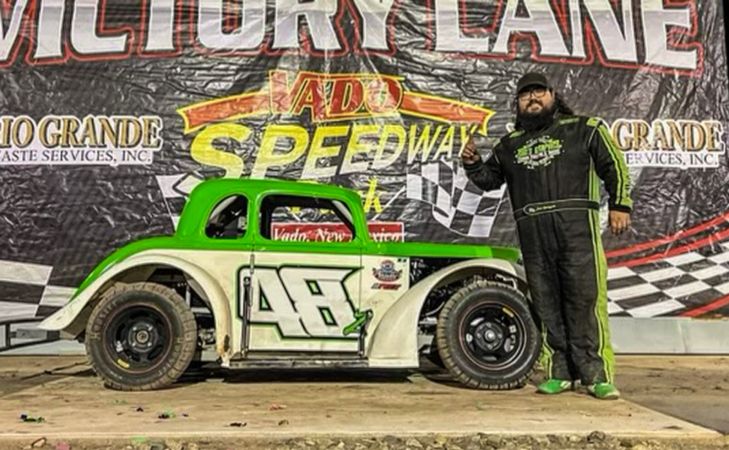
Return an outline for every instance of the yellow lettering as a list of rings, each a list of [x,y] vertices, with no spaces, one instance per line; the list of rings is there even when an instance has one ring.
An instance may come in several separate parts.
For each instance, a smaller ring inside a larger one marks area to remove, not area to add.
[[[79,127],[79,122],[77,118],[73,117],[64,117],[62,121],[61,132],[61,147],[65,148],[72,147],[78,147],[80,144],[76,136],[76,132],[78,131]]]
[[[99,118],[101,128],[100,145],[106,147],[118,147],[118,125],[114,125],[109,118],[105,117]]]
[[[264,178],[268,169],[273,166],[281,166],[292,163],[303,155],[309,142],[309,137],[306,129],[300,126],[294,125],[278,125],[274,124],[267,127],[262,138],[260,150],[251,174],[251,178]],[[283,140],[285,139],[293,141],[293,145],[285,152],[281,153],[275,153],[277,143],[279,139]]]
[[[193,141],[191,147],[191,157],[201,164],[221,168],[226,170],[225,178],[237,178],[242,174],[244,166],[244,161],[236,154],[217,149],[214,142],[218,139],[230,139],[241,143],[246,141],[251,135],[251,130],[244,125],[232,123],[222,123],[208,126],[197,135]]]
[[[451,158],[453,153],[455,127],[451,125],[448,128],[434,156],[433,155],[433,160],[437,160],[442,154],[444,154]]]
[[[682,127],[684,134],[684,141],[683,139],[684,150],[691,151],[699,151],[705,148],[707,139],[705,134],[705,130],[697,121],[684,121]]]
[[[54,148],[58,146],[60,138],[58,131],[60,126],[60,119],[52,116],[47,116],[42,119],[39,125],[39,137],[43,146],[47,148]],[[49,128],[52,124],[56,132],[50,132]]]
[[[161,119],[158,117],[142,117],[142,129],[143,139],[142,146],[146,148],[160,148],[162,144],[160,133],[163,126]]]
[[[337,166],[329,166],[317,167],[317,163],[321,159],[333,157],[339,154],[341,147],[340,145],[332,146],[325,145],[325,140],[329,138],[346,136],[349,130],[349,126],[321,126],[316,128],[315,132],[304,167],[301,178],[304,179],[316,179],[333,177],[336,174]]]
[[[639,121],[634,124],[633,131],[634,138],[633,142],[636,150],[646,150],[650,148],[648,137],[650,130],[648,123],[644,121]]]
[[[374,142],[379,131],[380,127],[376,125],[367,125],[355,124],[353,126],[351,136],[348,143],[341,169],[341,174],[345,174],[357,172],[366,172],[369,167],[369,162],[367,158],[358,158],[365,161],[353,162],[355,155],[363,153],[367,154],[372,150]],[[360,141],[360,139],[369,135],[369,137]]]
[[[669,144],[669,139],[663,126],[663,123],[659,120],[653,121],[653,143],[655,147],[664,150],[671,148]]]
[[[91,147],[99,147],[97,132],[96,134],[95,119],[91,116],[87,116],[83,121],[81,137],[81,142],[85,145]]]
[[[404,127],[398,124],[388,124],[383,127],[373,163],[372,166],[373,169],[381,169],[392,165],[399,157],[405,148],[406,134]],[[385,150],[391,142],[390,140],[391,136],[397,139],[395,151],[386,158],[384,155]]]
[[[631,122],[627,120],[621,119],[613,123],[612,130],[613,139],[621,150],[624,151],[637,150],[634,146],[635,140],[631,135],[632,133],[631,126]]]
[[[10,148],[10,141],[12,122],[12,117],[3,117],[0,121],[0,148]]]
[[[129,118],[119,118],[120,139],[120,148],[134,148],[141,142],[142,136],[141,126],[137,120]]]
[[[460,146],[458,154],[459,158],[460,157],[466,145],[471,138],[477,132],[479,127],[476,125],[470,127],[462,126],[460,128]]]
[[[32,142],[35,129],[33,121],[28,116],[22,116],[17,119],[13,125],[12,133],[13,139],[17,147],[22,149],[28,146]],[[20,128],[26,128],[23,130]]]
[[[680,147],[685,149],[686,140],[685,136],[682,132],[681,127],[673,120],[668,120],[664,122],[668,129],[666,133],[669,148],[678,150],[680,144]]]
[[[412,164],[416,157],[418,152],[422,152],[421,159],[422,162],[426,162],[436,142],[438,136],[442,130],[442,125],[436,126],[435,135],[431,138],[431,125],[424,125],[422,132],[417,136],[418,128],[415,124],[411,126],[409,132],[408,164]]]
[[[369,213],[372,208],[374,207],[376,213],[380,214],[383,210],[380,200],[380,195],[377,191],[377,185],[378,183],[377,178],[371,178],[369,181],[368,191],[365,197],[365,200],[363,208],[365,213]]]
[[[715,121],[704,121],[703,124],[706,131],[706,146],[707,150],[712,151],[717,151],[721,150],[720,144],[723,131],[723,126],[721,122]]]

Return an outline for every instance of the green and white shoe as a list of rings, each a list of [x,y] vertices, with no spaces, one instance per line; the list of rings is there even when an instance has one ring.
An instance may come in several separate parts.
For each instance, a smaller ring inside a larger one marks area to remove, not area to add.
[[[587,388],[589,393],[593,396],[598,399],[605,400],[614,400],[620,398],[620,392],[613,384],[609,383],[597,383],[588,386]]]
[[[556,379],[549,379],[538,385],[537,390],[540,393],[550,395],[558,394],[568,390],[573,390],[573,385],[572,381]]]

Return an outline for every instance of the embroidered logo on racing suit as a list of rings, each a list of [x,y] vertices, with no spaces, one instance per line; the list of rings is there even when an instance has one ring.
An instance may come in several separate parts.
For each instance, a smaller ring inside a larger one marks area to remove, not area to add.
[[[542,136],[528,141],[516,150],[516,162],[530,169],[549,166],[556,157],[562,154],[563,149],[561,140],[553,138],[550,136]]]

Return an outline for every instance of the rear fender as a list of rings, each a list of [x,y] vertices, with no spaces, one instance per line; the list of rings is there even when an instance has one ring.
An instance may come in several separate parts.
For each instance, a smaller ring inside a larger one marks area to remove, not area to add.
[[[457,263],[444,268],[423,279],[410,288],[386,313],[373,332],[368,348],[368,354],[370,366],[377,367],[417,367],[419,363],[417,342],[418,324],[421,311],[429,293],[435,289],[462,279],[476,275],[497,273],[509,278],[516,280],[518,285],[526,287],[526,282],[523,269],[519,266],[508,261],[499,259],[475,259]]]
[[[44,320],[40,325],[41,329],[56,331],[64,331],[73,335],[78,335],[86,326],[82,319],[89,316],[83,314],[84,310],[91,307],[114,282],[124,282],[125,276],[135,269],[147,270],[147,266],[167,267],[180,270],[187,276],[191,286],[208,304],[214,316],[216,332],[216,350],[218,354],[225,362],[229,361],[234,349],[230,348],[230,343],[238,341],[232,338],[232,317],[230,309],[230,302],[218,282],[205,271],[198,266],[188,261],[175,256],[151,252],[147,252],[129,257],[122,262],[111,267],[85,289],[79,293],[60,310]]]

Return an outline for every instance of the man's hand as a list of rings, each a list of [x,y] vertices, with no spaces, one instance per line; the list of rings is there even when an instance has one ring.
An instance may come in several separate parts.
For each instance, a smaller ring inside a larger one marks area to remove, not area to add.
[[[609,225],[611,230],[614,235],[619,235],[628,230],[631,224],[630,214],[628,213],[613,210],[609,212]]]
[[[476,149],[475,143],[471,137],[461,153],[461,157],[464,164],[472,164],[476,163],[481,160],[481,158]]]

